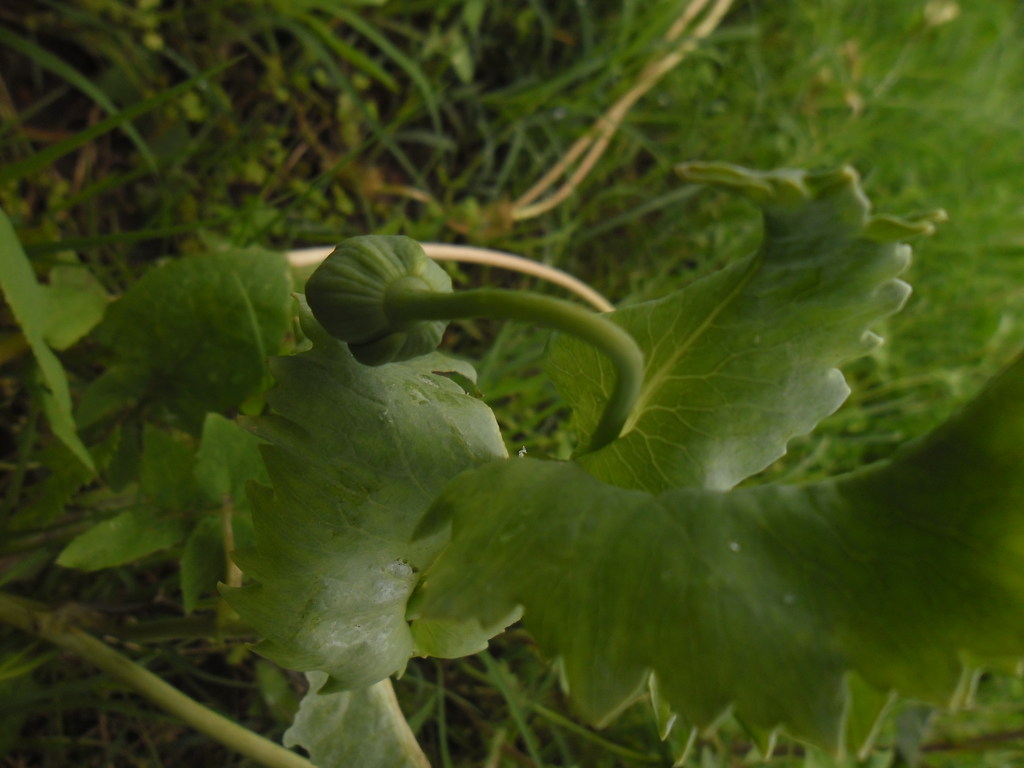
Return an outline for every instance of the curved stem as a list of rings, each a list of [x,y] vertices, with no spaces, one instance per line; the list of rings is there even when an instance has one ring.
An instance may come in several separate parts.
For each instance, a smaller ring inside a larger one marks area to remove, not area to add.
[[[36,603],[0,592],[0,621],[11,624],[82,657],[191,726],[232,749],[269,768],[312,768],[312,764],[301,756],[253,732],[198,703],[158,677],[52,611],[42,610]]]
[[[449,320],[461,318],[480,317],[526,321],[574,335],[601,350],[611,361],[617,372],[616,383],[605,409],[585,451],[597,450],[618,437],[636,401],[643,381],[644,367],[643,355],[632,336],[605,317],[563,300],[526,292],[485,288],[446,294],[428,292],[417,288],[416,281],[398,280],[387,289],[384,301],[385,311],[391,321],[397,324],[425,320]]]

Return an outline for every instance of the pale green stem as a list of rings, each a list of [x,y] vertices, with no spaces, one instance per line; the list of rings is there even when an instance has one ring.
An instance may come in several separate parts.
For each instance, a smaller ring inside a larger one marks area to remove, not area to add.
[[[607,318],[566,301],[533,293],[486,288],[444,294],[425,291],[419,278],[402,278],[389,286],[384,299],[385,312],[394,325],[424,320],[451,320],[460,318],[481,317],[526,321],[573,335],[591,344],[607,356],[616,370],[616,382],[603,414],[585,450],[589,452],[599,449],[618,437],[638,397],[643,381],[644,367],[643,354],[630,334]]]
[[[53,612],[42,609],[35,603],[0,592],[0,620],[32,634],[80,656],[192,727],[233,750],[269,768],[313,768],[313,764],[301,756],[237,724],[195,701],[142,667]]]

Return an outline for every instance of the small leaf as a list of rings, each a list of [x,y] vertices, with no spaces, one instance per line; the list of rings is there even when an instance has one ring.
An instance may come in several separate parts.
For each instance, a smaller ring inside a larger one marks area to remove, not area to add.
[[[101,321],[109,301],[106,291],[87,268],[77,265],[58,265],[50,271],[48,285],[43,288],[46,321],[44,336],[51,347],[58,350],[67,349],[90,331]]]
[[[47,322],[44,296],[27,257],[6,214],[0,209],[0,287],[31,349],[39,367],[42,389],[42,406],[54,435],[63,442],[80,462],[91,471],[96,472],[93,460],[77,433],[72,413],[71,398],[66,374],[60,362],[46,343],[44,337]]]
[[[245,489],[250,481],[266,485],[270,482],[259,448],[262,441],[255,435],[241,427],[236,423],[217,414],[207,414],[204,422],[201,441],[196,455],[195,476],[202,491],[210,501],[220,504],[226,495],[231,498],[235,512],[249,512],[250,506]]]
[[[764,208],[764,240],[758,252],[665,298],[619,310],[610,317],[631,333],[644,351],[647,373],[638,402],[618,441],[578,459],[594,476],[616,485],[653,491],[683,486],[727,490],[784,454],[789,439],[807,433],[844,401],[850,391],[836,365],[873,349],[881,340],[867,329],[902,306],[910,287],[895,278],[909,265],[910,248],[865,237],[872,218],[855,173],[850,169],[820,174],[791,171],[758,173],[718,163],[688,168],[690,179],[736,188],[757,200]],[[609,396],[613,375],[606,361],[583,343],[560,336],[552,346],[547,369],[572,405],[585,444]]]
[[[220,516],[211,515],[201,519],[189,535],[185,544],[180,563],[180,577],[184,612],[187,616],[194,611],[200,598],[207,594],[215,594],[218,581],[225,577],[226,563],[223,532],[223,522]]]
[[[136,418],[128,418],[121,425],[117,433],[117,445],[105,474],[105,479],[110,489],[116,492],[122,490],[129,484],[138,480],[141,466],[142,444],[142,427]]]
[[[130,563],[155,552],[176,545],[187,533],[187,524],[181,519],[160,516],[152,507],[142,507],[125,511],[110,519],[98,524],[76,537],[65,547],[56,560],[57,564],[69,568],[91,571]]]
[[[308,675],[310,690],[302,701],[293,725],[285,733],[283,743],[288,747],[300,745],[307,750],[313,763],[319,766],[358,766],[362,768],[429,768],[429,764],[419,747],[402,714],[388,679],[367,688],[337,693],[318,693],[328,677],[325,673],[311,671]]]
[[[478,36],[487,7],[486,0],[468,0],[462,6],[461,11],[462,21],[468,33],[474,38]]]
[[[300,699],[293,687],[289,675],[279,667],[271,662],[258,659],[255,665],[256,679],[261,697],[275,721],[283,725],[289,725],[293,723],[298,712],[300,704]]]
[[[191,440],[181,433],[173,434],[147,424],[144,428],[140,475],[140,488],[150,502],[165,509],[190,510],[201,504],[200,493],[194,477],[195,451]]]
[[[473,81],[475,70],[475,64],[471,48],[465,36],[458,32],[453,32],[447,39],[448,57],[455,72],[461,82],[467,85]]]
[[[53,524],[61,518],[67,504],[83,486],[91,481],[93,474],[83,464],[75,459],[75,455],[63,443],[53,443],[43,448],[35,459],[48,470],[47,476],[32,487],[30,497],[17,511],[9,524],[11,528],[44,528]]]
[[[150,384],[148,371],[135,365],[114,363],[100,376],[92,382],[83,394],[76,411],[76,420],[81,429],[85,429],[104,420],[112,419],[126,412],[135,410],[145,395]]]

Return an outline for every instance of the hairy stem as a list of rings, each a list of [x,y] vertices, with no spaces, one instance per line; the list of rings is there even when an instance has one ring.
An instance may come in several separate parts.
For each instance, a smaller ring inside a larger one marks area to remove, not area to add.
[[[602,416],[585,451],[597,450],[618,437],[637,399],[643,380],[644,368],[643,355],[633,338],[624,330],[606,318],[566,301],[532,293],[487,288],[446,294],[427,292],[417,287],[418,281],[401,279],[389,287],[384,300],[385,311],[391,321],[397,324],[425,320],[449,320],[461,318],[480,317],[526,321],[567,333],[586,341],[607,355],[617,372],[616,383]]]
[[[85,659],[192,727],[233,750],[269,768],[312,768],[312,764],[301,756],[251,731],[198,703],[150,672],[76,626],[57,613],[40,609],[37,604],[0,592],[0,620],[48,641]]]

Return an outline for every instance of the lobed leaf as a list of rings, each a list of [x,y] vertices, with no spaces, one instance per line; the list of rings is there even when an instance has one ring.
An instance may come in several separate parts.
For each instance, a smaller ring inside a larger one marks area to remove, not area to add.
[[[619,486],[654,491],[677,487],[731,488],[784,454],[788,440],[810,431],[844,401],[850,391],[836,365],[871,350],[882,340],[868,329],[880,319],[900,309],[910,288],[896,278],[909,264],[911,249],[892,240],[929,231],[932,225],[871,216],[856,174],[851,168],[819,174],[797,171],[759,173],[721,164],[687,165],[685,175],[692,180],[731,187],[746,193],[764,209],[764,240],[758,252],[663,299],[617,310],[611,317],[635,337],[645,354],[645,381],[636,408],[618,440],[577,460],[597,478]],[[610,392],[613,374],[606,361],[583,343],[562,336],[553,343],[547,366],[551,375],[574,409],[582,444],[586,444]]]
[[[446,368],[439,356],[372,368],[357,363],[345,345],[319,327],[306,310],[302,325],[314,346],[303,354],[272,361],[277,386],[267,395],[275,414],[255,420],[255,432],[269,444],[262,449],[273,489],[250,486],[256,542],[252,551],[236,553],[235,560],[254,584],[224,593],[227,600],[264,639],[257,649],[280,664],[293,669],[326,671],[333,677],[332,688],[365,688],[404,668],[410,654],[457,655],[484,647],[486,635],[477,626],[445,622],[421,628],[415,637],[405,619],[406,602],[420,575],[443,544],[441,536],[410,543],[411,531],[445,483],[461,471],[506,455],[493,415],[482,402],[466,395],[457,384],[431,371]]]
[[[865,749],[890,692],[943,706],[959,704],[973,668],[987,661],[1024,658],[1024,386],[1024,361],[1022,357],[954,420],[892,459],[852,475],[805,486],[764,485],[725,492],[694,488],[655,494],[605,485],[574,464],[521,459],[491,464],[458,477],[441,495],[420,529],[433,532],[451,519],[451,544],[428,571],[410,613],[420,619],[478,620],[485,626],[520,605],[528,628],[550,655],[559,658],[569,688],[584,716],[601,725],[640,695],[653,676],[658,697],[675,711],[684,727],[710,728],[728,709],[764,743],[776,729],[834,751]]]

